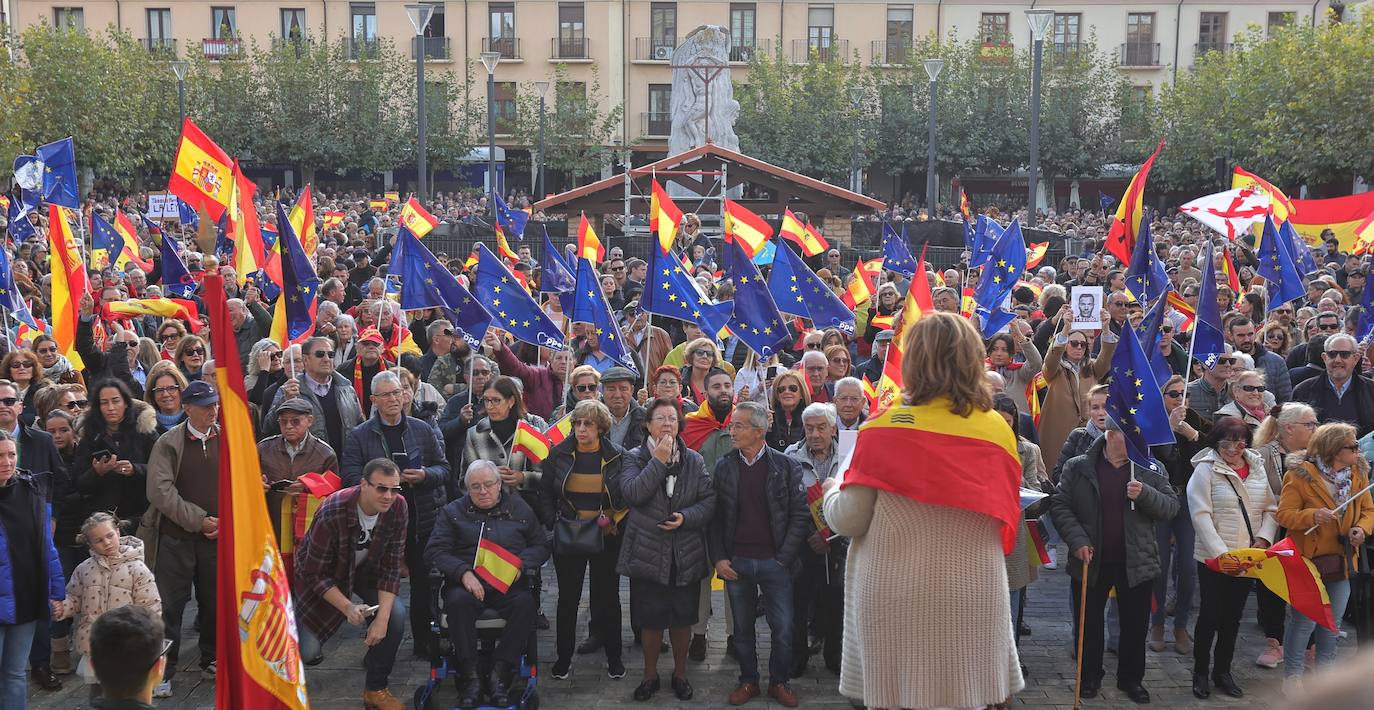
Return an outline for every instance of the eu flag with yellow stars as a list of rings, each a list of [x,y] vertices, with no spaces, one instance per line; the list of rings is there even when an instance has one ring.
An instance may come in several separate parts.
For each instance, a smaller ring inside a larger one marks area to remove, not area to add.
[[[1143,468],[1163,474],[1163,467],[1149,455],[1149,446],[1175,444],[1175,438],[1169,423],[1160,388],[1149,361],[1133,328],[1127,326],[1121,330],[1120,339],[1112,358],[1111,377],[1106,405],[1107,413],[1119,426],[1126,440],[1129,459]]]
[[[523,240],[523,234],[530,217],[530,212],[523,210],[510,208],[498,193],[492,192],[494,207],[493,211],[495,219],[505,233],[514,236],[519,240]]]
[[[1150,220],[1148,210],[1143,213],[1140,227],[1131,261],[1124,278],[1126,286],[1133,295],[1147,307],[1159,300],[1170,290],[1170,283],[1163,264],[1157,257],[1149,227]]]
[[[13,273],[7,253],[5,249],[0,248],[0,306],[15,316],[17,320],[25,324],[32,329],[39,330],[38,326],[14,281]]]
[[[492,317],[471,293],[459,283],[454,275],[441,265],[433,254],[413,232],[403,226],[399,228],[393,254],[401,254],[400,260],[393,265],[402,281],[400,303],[403,310],[440,308],[455,330],[471,348],[479,348]]]
[[[748,255],[743,250],[738,241],[731,240],[723,244],[724,254],[725,278],[732,279],[735,286],[734,307],[728,326],[731,332],[764,360],[790,345],[792,338],[766,284]]]
[[[1291,242],[1281,234],[1275,224],[1272,213],[1265,217],[1265,224],[1257,254],[1257,273],[1270,283],[1268,294],[1267,310],[1272,311],[1289,302],[1305,296],[1305,289],[1297,265]]]
[[[707,336],[715,340],[728,321],[733,307],[733,302],[716,303],[702,293],[693,278],[683,266],[681,255],[675,250],[666,253],[661,249],[652,249],[652,263],[648,275],[648,281],[640,298],[640,307],[646,312],[696,324]]]
[[[990,337],[1013,319],[1014,315],[1003,309],[1002,305],[1023,275],[1027,257],[1022,231],[1018,220],[1014,220],[989,249],[987,261],[984,265],[974,295],[976,311],[980,318],[984,337]]]
[[[282,347],[302,342],[314,332],[317,301],[317,295],[321,282],[291,224],[285,207],[278,202],[277,209],[279,239],[283,262],[282,267],[283,282],[280,301],[284,302],[285,340],[278,340]]]
[[[910,250],[906,237],[906,225],[903,223],[903,232],[900,236],[889,223],[884,222],[882,229],[883,237],[882,244],[884,257],[883,262],[883,269],[897,272],[909,277],[913,276],[916,268],[916,260]]]
[[[475,282],[472,292],[494,317],[494,324],[521,341],[556,350],[562,350],[566,345],[561,331],[496,254],[480,242],[477,243],[478,259]]]
[[[613,317],[600,284],[600,279],[592,262],[584,257],[579,257],[573,309],[570,316],[573,322],[590,324],[594,330],[599,350],[618,364],[639,375],[633,354],[626,349],[626,341]]]
[[[855,315],[785,242],[780,244],[768,280],[769,291],[780,311],[810,319],[816,329],[834,327],[851,336],[855,330]]]

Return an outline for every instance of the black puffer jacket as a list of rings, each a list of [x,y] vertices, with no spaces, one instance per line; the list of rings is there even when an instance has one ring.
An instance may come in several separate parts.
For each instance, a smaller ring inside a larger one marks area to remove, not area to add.
[[[68,500],[58,524],[67,529],[74,523],[77,528],[94,511],[114,512],[119,518],[134,522],[149,508],[146,488],[147,464],[158,435],[156,415],[151,405],[134,399],[116,435],[112,436],[102,432],[83,431],[74,456],[73,478],[76,497]],[[104,449],[133,464],[133,475],[125,476],[114,473],[99,475],[94,471],[92,454]]]
[[[617,573],[628,577],[668,584],[672,565],[677,565],[677,586],[693,585],[711,573],[712,566],[707,549],[707,533],[715,511],[716,493],[701,456],[690,449],[679,439],[676,446],[681,456],[676,464],[668,467],[654,457],[647,444],[627,452],[620,482],[621,493],[631,509],[625,523]],[[682,513],[684,520],[680,527],[672,531],[664,531],[657,525],[674,513]],[[672,496],[667,495],[665,483],[669,475],[676,476]]]
[[[800,464],[784,454],[772,448],[766,448],[762,454],[768,466],[767,488],[770,526],[776,547],[776,559],[794,574],[800,570],[799,551],[814,527],[806,504]],[[708,538],[710,555],[712,563],[733,558],[738,515],[738,484],[742,459],[738,450],[732,450],[720,458],[712,477],[719,514],[713,516]]]
[[[425,563],[441,572],[450,582],[459,583],[464,574],[473,569],[479,538],[492,541],[520,558],[525,572],[537,569],[549,558],[549,550],[544,529],[534,512],[521,496],[502,489],[498,503],[488,510],[478,510],[468,495],[447,504],[438,514],[434,530],[424,552]]]

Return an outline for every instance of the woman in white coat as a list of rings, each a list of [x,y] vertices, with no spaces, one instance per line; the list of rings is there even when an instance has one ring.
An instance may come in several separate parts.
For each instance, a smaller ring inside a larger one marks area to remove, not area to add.
[[[1194,557],[1198,564],[1200,606],[1194,632],[1193,694],[1200,699],[1210,697],[1209,678],[1226,695],[1239,698],[1244,694],[1232,676],[1231,666],[1239,625],[1253,580],[1239,576],[1245,569],[1218,559],[1218,571],[1206,563],[1233,549],[1252,547],[1267,548],[1277,533],[1277,500],[1269,484],[1261,454],[1250,449],[1251,429],[1242,419],[1224,415],[1216,420],[1208,437],[1209,446],[1192,458],[1195,468],[1186,490],[1196,536]]]

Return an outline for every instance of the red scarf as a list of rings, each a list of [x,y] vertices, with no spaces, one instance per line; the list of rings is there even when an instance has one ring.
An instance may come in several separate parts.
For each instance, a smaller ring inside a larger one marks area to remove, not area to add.
[[[687,447],[698,452],[709,436],[714,432],[728,429],[731,419],[730,414],[722,421],[717,420],[709,404],[703,404],[698,410],[685,416],[685,425],[682,435],[682,440]]]
[[[361,361],[361,356],[355,357],[355,368],[354,372],[353,383],[356,395],[363,412],[364,416],[370,416],[370,403],[364,398],[362,378],[363,367]]]
[[[1025,362],[1016,362],[1014,361],[1003,367],[1009,370],[1014,371],[1018,370],[1024,366]],[[992,363],[990,358],[985,358],[985,364],[987,368],[994,369],[997,367]]]

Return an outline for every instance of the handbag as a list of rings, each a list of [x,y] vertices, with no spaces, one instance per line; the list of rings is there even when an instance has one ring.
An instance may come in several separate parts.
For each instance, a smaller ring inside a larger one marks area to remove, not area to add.
[[[1316,556],[1310,559],[1314,567],[1321,577],[1324,584],[1346,579],[1345,554],[1336,553]]]
[[[589,556],[601,553],[604,548],[604,540],[602,530],[597,518],[584,519],[571,519],[560,516],[555,520],[553,549],[556,554],[563,555]]]

